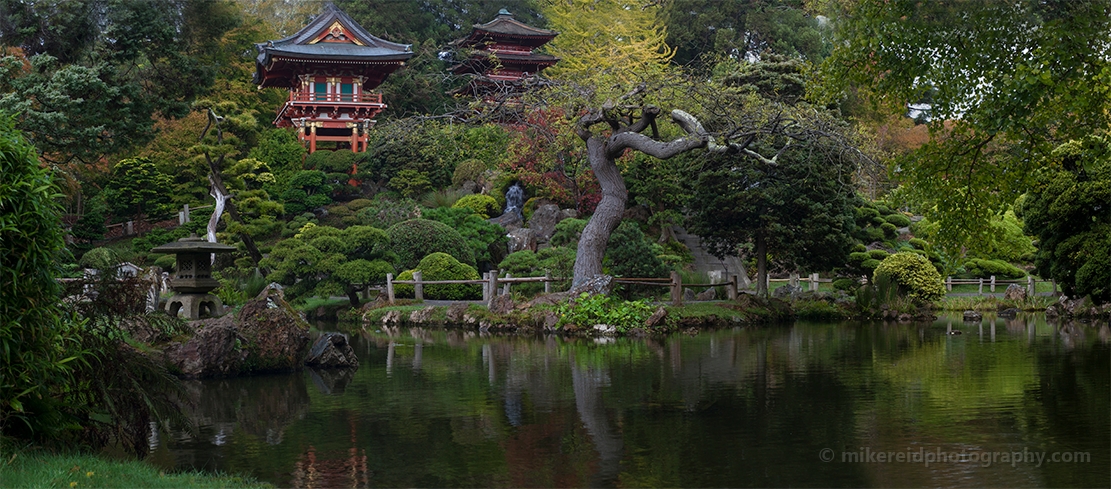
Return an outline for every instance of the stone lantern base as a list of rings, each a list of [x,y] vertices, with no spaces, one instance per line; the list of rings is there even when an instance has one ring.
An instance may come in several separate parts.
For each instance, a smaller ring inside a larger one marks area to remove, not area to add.
[[[224,308],[222,302],[216,295],[210,294],[176,294],[169,299],[166,304],[166,311],[172,316],[177,317],[180,312],[181,317],[191,320],[213,317],[218,317],[224,315]]]

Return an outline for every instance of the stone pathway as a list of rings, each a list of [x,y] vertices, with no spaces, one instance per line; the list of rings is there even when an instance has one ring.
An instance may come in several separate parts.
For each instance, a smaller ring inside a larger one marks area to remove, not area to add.
[[[673,226],[673,231],[677,239],[689,248],[694,258],[692,268],[699,272],[706,272],[723,269],[726,273],[723,278],[733,275],[738,275],[738,284],[740,288],[747,288],[751,282],[738,256],[727,257],[723,260],[712,255],[701,246],[700,239],[697,235],[689,234],[682,226]]]

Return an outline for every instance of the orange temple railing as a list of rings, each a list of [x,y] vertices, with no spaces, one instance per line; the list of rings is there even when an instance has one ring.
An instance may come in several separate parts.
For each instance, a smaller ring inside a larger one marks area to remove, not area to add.
[[[289,98],[289,102],[311,103],[315,102],[326,103],[369,103],[382,104],[382,93],[376,93],[349,94],[333,93],[293,92],[291,90]]]

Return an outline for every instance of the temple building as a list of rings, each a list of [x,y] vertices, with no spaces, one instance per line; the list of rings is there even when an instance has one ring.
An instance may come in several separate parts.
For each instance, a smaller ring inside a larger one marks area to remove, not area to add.
[[[387,107],[380,93],[373,92],[386,78],[414,55],[409,45],[390,42],[369,34],[351,18],[332,4],[327,2],[322,13],[298,32],[288,37],[257,44],[258,54],[254,79],[259,88],[274,87],[289,88],[289,100],[278,111],[274,124],[278,127],[298,127],[300,140],[307,146],[310,153],[316,151],[318,142],[335,142],[337,148],[348,146],[354,152],[366,151],[367,131],[375,122],[374,117]]]
[[[553,39],[559,32],[532,27],[514,19],[513,15],[505,9],[501,9],[495,19],[485,24],[475,24],[469,35],[450,43],[457,50],[469,50],[469,55],[450,69],[457,75],[473,75],[473,82],[455,92],[459,94],[482,96],[497,92],[518,92],[523,90],[522,81],[539,73],[544,69],[555,64],[559,59],[553,56],[536,53],[537,49]]]

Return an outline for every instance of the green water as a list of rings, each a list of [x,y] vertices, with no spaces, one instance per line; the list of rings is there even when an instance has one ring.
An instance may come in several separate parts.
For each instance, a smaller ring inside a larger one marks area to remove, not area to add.
[[[1108,487],[1111,479],[1111,331],[1106,326],[1047,324],[1041,315],[1009,320],[990,318],[974,324],[946,318],[931,324],[811,324],[742,328],[657,339],[579,340],[493,336],[438,330],[354,333],[351,337],[363,364],[356,372],[328,371],[188,383],[196,402],[191,415],[200,427],[194,435],[177,432],[152,438],[152,461],[166,468],[195,468],[248,474],[282,487],[587,487],[731,487],[844,486],[925,487]],[[964,334],[945,334],[950,327]]]

